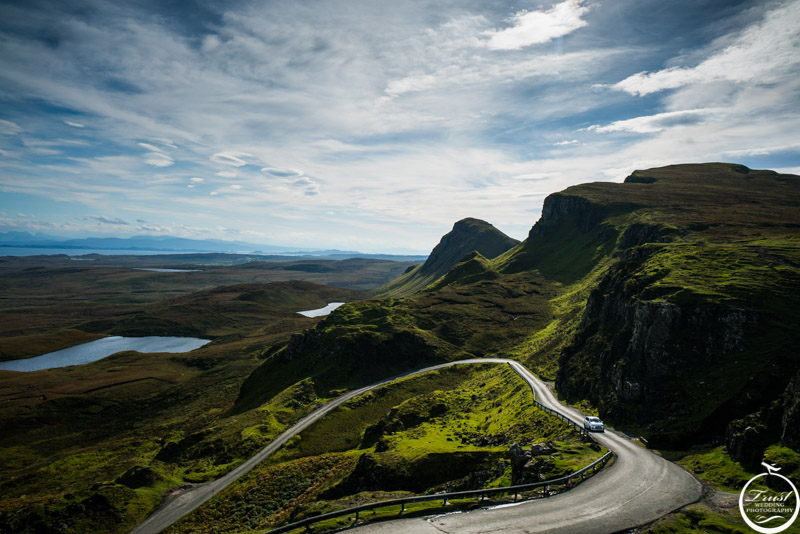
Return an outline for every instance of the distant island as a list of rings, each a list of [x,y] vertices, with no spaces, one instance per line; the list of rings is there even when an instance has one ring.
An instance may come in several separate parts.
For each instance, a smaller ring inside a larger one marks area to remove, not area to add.
[[[327,257],[337,259],[357,258],[388,259],[395,259],[399,261],[424,261],[427,255],[412,252],[403,254],[364,253],[350,250],[327,249],[323,250],[293,246],[282,246],[210,239],[202,240],[168,236],[142,235],[125,238],[113,237],[94,237],[75,239],[66,239],[50,235],[13,231],[0,233],[0,256],[6,255],[2,249],[30,249],[30,254],[17,250],[13,255],[30,255],[41,254],[41,249],[52,249],[68,251],[107,251],[116,253],[148,251],[154,253],[240,253],[270,255]]]

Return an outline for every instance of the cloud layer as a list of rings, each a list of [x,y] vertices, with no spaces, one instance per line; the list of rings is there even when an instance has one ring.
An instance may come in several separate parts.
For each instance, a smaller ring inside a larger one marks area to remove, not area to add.
[[[243,234],[277,244],[381,250],[394,247],[428,251],[458,218],[481,217],[521,239],[538,217],[544,195],[583,181],[620,179],[634,168],[681,162],[732,159],[756,167],[800,168],[800,86],[798,61],[800,1],[718,2],[710,7],[691,1],[620,0],[612,4],[573,0],[531,5],[444,0],[409,3],[369,0],[271,2],[266,0],[176,4],[83,0],[76,3],[35,0],[0,7],[0,211],[0,230],[45,228],[51,232],[169,232],[190,237],[228,237]],[[107,221],[150,221],[125,225]]]

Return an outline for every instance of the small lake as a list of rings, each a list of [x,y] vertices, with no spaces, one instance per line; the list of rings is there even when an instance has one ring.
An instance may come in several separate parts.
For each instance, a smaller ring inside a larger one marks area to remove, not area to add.
[[[334,310],[344,304],[343,302],[333,302],[322,308],[311,310],[296,312],[306,317],[315,317],[324,316],[330,314]]]
[[[184,353],[201,347],[207,344],[210,340],[186,337],[166,337],[160,336],[138,337],[128,337],[112,336],[31,358],[0,362],[0,370],[30,371],[84,364],[96,361],[122,351],[137,351],[143,353]]]

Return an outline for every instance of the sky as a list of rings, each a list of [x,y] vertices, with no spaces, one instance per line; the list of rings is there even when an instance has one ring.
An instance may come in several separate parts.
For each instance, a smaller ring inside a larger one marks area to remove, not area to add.
[[[543,198],[568,186],[591,181],[620,181],[632,171],[676,163],[727,161],[800,175],[800,1],[679,0],[571,0],[552,2],[452,0],[186,0],[33,0],[0,2],[0,231],[25,231],[66,237],[156,235],[375,252],[427,252],[464,216],[484,219],[511,236],[523,240],[540,215]]]

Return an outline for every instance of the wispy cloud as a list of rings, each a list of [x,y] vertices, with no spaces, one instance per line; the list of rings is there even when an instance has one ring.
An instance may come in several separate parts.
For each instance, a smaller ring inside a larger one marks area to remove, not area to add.
[[[163,153],[157,152],[150,152],[145,155],[145,162],[151,166],[160,167],[166,167],[170,166],[174,164],[174,160],[169,156]]]
[[[696,109],[690,110],[674,111],[616,121],[604,126],[596,125],[589,126],[586,130],[602,133],[615,132],[652,133],[660,132],[673,127],[697,124],[702,122],[720,110],[710,109]]]
[[[122,226],[129,226],[128,222],[122,219],[118,218],[111,218],[103,216],[89,216],[82,219],[86,220],[90,220],[95,221],[101,224],[115,225]]]
[[[735,158],[759,156],[767,156],[781,153],[800,152],[800,143],[795,143],[795,144],[761,147],[757,147],[735,150],[726,151],[724,154],[729,157]]]
[[[5,135],[16,135],[20,133],[22,129],[19,125],[11,121],[4,120],[0,119],[0,134]]]
[[[308,177],[303,177],[291,183],[291,185],[294,187],[302,190],[304,195],[309,196],[313,196],[318,195],[320,191],[320,187],[318,183]]]
[[[69,126],[76,128],[83,128],[86,126],[83,124],[67,120],[65,120],[64,123]]]
[[[149,165],[156,167],[168,167],[174,164],[174,159],[161,148],[150,143],[140,142],[137,145],[149,151],[144,155],[144,161]]]
[[[640,96],[694,84],[706,84],[718,81],[767,84],[777,82],[787,76],[796,76],[800,62],[800,54],[796,53],[800,45],[800,34],[797,30],[800,20],[800,2],[788,2],[767,13],[763,21],[748,28],[729,43],[727,38],[720,49],[716,50],[694,67],[676,66],[653,72],[641,72],[628,77],[612,86],[617,89]]]
[[[413,4],[380,0],[295,1],[265,8],[257,3],[203,3],[165,8],[159,3],[92,2],[92,10],[79,11],[54,0],[39,0],[34,4],[17,3],[0,22],[0,189],[0,208],[9,213],[36,203],[40,221],[56,217],[65,201],[72,212],[111,213],[123,220],[147,220],[140,231],[201,232],[230,237],[233,227],[262,234],[266,240],[377,249],[395,245],[428,250],[459,217],[483,217],[516,237],[524,237],[540,211],[542,195],[582,181],[618,179],[631,168],[686,161],[780,157],[784,168],[800,161],[793,139],[799,129],[798,1],[737,4],[713,13],[700,3],[661,4],[658,18],[642,0],[545,2],[520,12],[520,4],[426,0]],[[136,231],[134,226],[72,221],[71,231]],[[44,41],[42,35],[58,36],[58,47]]]

